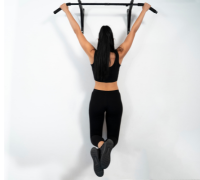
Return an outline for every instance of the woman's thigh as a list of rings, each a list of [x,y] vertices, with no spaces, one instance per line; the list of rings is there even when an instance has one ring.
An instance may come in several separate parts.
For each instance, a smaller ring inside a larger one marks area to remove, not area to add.
[[[89,110],[90,128],[90,135],[102,135],[102,131],[104,119],[105,105],[105,99],[104,94],[99,91],[93,91],[91,97],[91,99],[89,105]]]
[[[114,137],[118,139],[119,134],[120,130],[121,121],[123,110],[123,105],[121,100],[121,96],[119,91],[117,91],[112,94],[113,93],[111,93],[107,100],[106,115],[107,133],[108,138],[110,137]]]

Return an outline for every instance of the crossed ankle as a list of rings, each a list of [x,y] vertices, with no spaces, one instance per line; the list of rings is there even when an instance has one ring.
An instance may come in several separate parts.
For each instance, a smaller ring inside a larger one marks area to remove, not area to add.
[[[100,141],[98,144],[98,148],[100,148],[104,143],[104,141]]]

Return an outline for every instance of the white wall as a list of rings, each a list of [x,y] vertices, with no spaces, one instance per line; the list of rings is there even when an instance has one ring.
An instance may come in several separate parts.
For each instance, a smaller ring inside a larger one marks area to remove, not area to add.
[[[6,180],[91,180],[98,179],[93,170],[93,164],[90,154],[90,150],[93,146],[90,141],[89,132],[89,103],[94,84],[90,62],[86,54],[80,45],[74,33],[66,16],[63,11],[56,14],[52,13],[65,1],[33,0],[5,1],[5,80],[6,84],[5,109],[6,120],[5,124],[6,136]],[[199,48],[200,44],[200,1],[190,0],[148,0],[149,4],[158,11],[157,15],[148,10],[136,35],[130,50],[122,62],[118,82],[124,108],[118,145],[113,149],[109,168],[105,170],[102,179],[107,180],[191,179],[200,179],[200,115],[199,111],[200,105],[200,70]],[[113,30],[116,48],[125,40],[127,33],[126,11],[128,7],[122,6],[85,6],[85,15],[84,36],[97,48],[98,34],[102,25],[109,25]],[[73,16],[80,25],[79,6],[70,6],[69,8]],[[133,6],[131,27],[143,8],[141,7]],[[131,1],[111,0],[106,2],[123,2],[127,3]],[[104,123],[103,137],[106,138],[106,127]],[[102,2],[100,1],[82,0],[82,2]],[[134,3],[145,3],[139,0]],[[66,2],[78,2],[73,0]]]

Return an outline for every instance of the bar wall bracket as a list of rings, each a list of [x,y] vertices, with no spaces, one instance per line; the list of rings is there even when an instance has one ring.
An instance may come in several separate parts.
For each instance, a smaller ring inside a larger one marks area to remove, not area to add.
[[[135,0],[131,0],[130,4],[132,5],[129,6],[129,9],[127,9],[127,34],[129,34],[130,30],[131,17],[132,7],[133,5],[132,4],[134,1]]]
[[[81,0],[78,0],[79,4],[80,11],[81,21],[81,30],[84,35],[84,11],[86,10],[83,9]]]

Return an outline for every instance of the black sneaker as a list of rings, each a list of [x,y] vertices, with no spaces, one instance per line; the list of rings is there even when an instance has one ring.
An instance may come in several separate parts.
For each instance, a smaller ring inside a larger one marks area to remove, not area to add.
[[[104,171],[101,167],[100,160],[100,150],[94,147],[93,147],[90,152],[91,156],[93,160],[94,171],[97,176],[102,177],[104,175]]]
[[[111,158],[110,154],[114,145],[114,143],[111,139],[107,139],[106,143],[105,141],[104,143],[100,148],[101,156],[100,161],[102,169],[105,169],[109,166]]]

